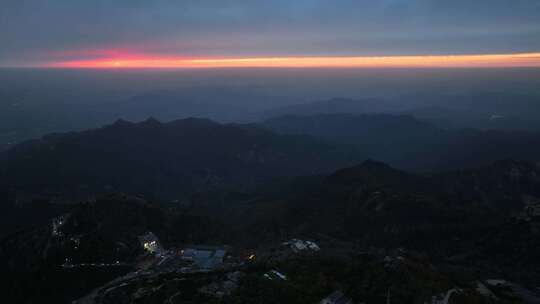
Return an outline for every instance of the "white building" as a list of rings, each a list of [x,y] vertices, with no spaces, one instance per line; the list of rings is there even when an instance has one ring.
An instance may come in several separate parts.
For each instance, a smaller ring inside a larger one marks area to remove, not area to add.
[[[320,247],[315,243],[311,241],[307,241],[296,239],[291,239],[293,240],[284,243],[284,245],[289,246],[294,252],[309,251],[319,251]]]
[[[160,255],[163,251],[158,239],[152,232],[148,232],[138,238],[141,245],[144,249],[145,250],[153,254],[155,254]]]

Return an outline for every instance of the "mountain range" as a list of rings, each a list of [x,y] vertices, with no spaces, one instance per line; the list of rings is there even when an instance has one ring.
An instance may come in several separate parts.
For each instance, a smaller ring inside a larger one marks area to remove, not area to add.
[[[398,168],[422,172],[456,169],[486,165],[501,159],[518,159],[536,162],[540,160],[540,135],[534,132],[520,131],[482,131],[470,129],[446,130],[406,115],[372,114],[325,114],[309,116],[286,116],[270,119],[261,124],[221,124],[205,119],[190,118],[164,123],[152,118],[136,123],[121,120],[101,128],[78,132],[53,134],[15,146],[0,154],[0,181],[3,188],[17,193],[17,201],[22,202],[44,197],[60,199],[85,197],[92,194],[118,191],[143,194],[151,198],[170,200],[185,200],[197,193],[230,190],[248,191],[273,180],[300,176],[322,174],[369,159],[377,159]]]
[[[194,193],[236,187],[240,188],[252,186],[271,178],[306,175],[327,172],[355,161],[353,149],[344,149],[307,136],[279,135],[255,125],[221,124],[204,119],[192,118],[163,123],[151,118],[139,123],[133,123],[121,120],[102,128],[79,132],[49,135],[14,147],[0,154],[0,177],[2,185],[16,188],[22,198],[25,193],[42,194],[50,196],[72,194],[83,194],[113,191],[123,191],[143,194],[164,199],[183,199]]]
[[[432,171],[471,167],[490,163],[497,160],[509,158],[537,161],[540,150],[540,133],[529,131],[484,130],[468,129],[444,129],[408,115],[374,114],[319,114],[308,116],[291,115],[273,118],[263,122],[264,126],[280,134],[309,135],[336,144],[344,144],[356,147],[365,159],[371,158],[383,161],[397,167],[412,170]]]
[[[270,119],[261,124],[226,124],[195,118],[164,122],[151,118],[137,123],[120,120],[104,127],[78,132],[54,134],[20,144],[0,153],[0,195],[2,220],[0,250],[7,297],[28,303],[38,301],[68,302],[86,295],[93,290],[99,294],[129,286],[132,294],[117,293],[91,303],[121,303],[128,297],[139,297],[140,289],[161,299],[175,295],[154,286],[155,282],[188,282],[186,299],[203,299],[195,286],[219,280],[212,274],[196,274],[195,278],[175,277],[145,264],[147,258],[137,238],[151,230],[167,249],[195,244],[228,244],[239,257],[245,252],[255,252],[265,258],[253,265],[238,266],[246,276],[233,298],[236,304],[248,302],[262,293],[286,292],[275,298],[284,303],[302,303],[303,295],[313,300],[337,287],[343,288],[356,300],[369,299],[379,302],[391,280],[397,301],[408,303],[424,302],[431,294],[459,286],[462,303],[477,303],[476,283],[491,278],[503,278],[533,291],[539,281],[540,229],[540,137],[535,132],[462,130],[444,129],[406,115],[372,114],[322,114],[307,116],[286,116]],[[318,256],[281,255],[281,242],[298,238],[316,241],[324,248]],[[291,278],[296,287],[278,285],[273,292],[258,277],[277,267],[303,275]],[[308,284],[304,278],[314,272],[321,281]],[[107,282],[127,273],[128,283]],[[414,278],[414,283],[403,283],[402,277]],[[33,293],[28,292],[30,286],[39,286]],[[70,292],[53,288],[60,285]]]

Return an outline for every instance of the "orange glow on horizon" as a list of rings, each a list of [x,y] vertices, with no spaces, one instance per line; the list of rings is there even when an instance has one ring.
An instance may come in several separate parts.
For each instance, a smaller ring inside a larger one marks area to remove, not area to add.
[[[41,66],[52,68],[178,68],[218,68],[404,68],[441,67],[445,68],[492,67],[540,67],[540,53],[521,53],[519,54],[455,55],[400,56],[326,57],[280,57],[226,58],[176,58],[144,55],[140,56],[129,55],[106,59],[65,61],[48,63]]]

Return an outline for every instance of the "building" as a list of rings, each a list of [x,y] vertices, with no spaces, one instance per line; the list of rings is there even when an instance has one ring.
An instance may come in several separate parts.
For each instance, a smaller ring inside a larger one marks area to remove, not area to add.
[[[52,219],[52,235],[61,237],[65,235],[61,232],[61,227],[66,223],[69,218],[69,214],[67,215],[63,215]]]
[[[156,235],[151,232],[148,232],[143,235],[138,237],[141,245],[147,252],[158,255],[162,254],[164,251],[160,244],[158,239]]]
[[[284,274],[276,270],[272,270],[264,274],[264,277],[270,280],[279,279],[277,280],[282,280],[286,281],[287,280],[287,276]]]
[[[289,241],[284,243],[283,244],[290,247],[294,252],[311,251],[319,251],[320,247],[315,243],[311,241],[306,241],[297,239],[293,239]]]
[[[336,290],[331,294],[327,297],[321,300],[319,304],[353,304],[352,300],[348,298],[344,295],[342,291],[338,290]]]

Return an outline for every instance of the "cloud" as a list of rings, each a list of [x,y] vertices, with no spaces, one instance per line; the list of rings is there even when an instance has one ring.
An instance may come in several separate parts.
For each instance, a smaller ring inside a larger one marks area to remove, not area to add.
[[[134,0],[92,0],[3,0],[0,5],[0,64],[21,61],[40,61],[63,52],[126,49],[137,52],[197,56],[223,55],[228,56],[294,55],[303,54],[314,55],[429,54],[492,52],[497,53],[514,51],[523,52],[540,50],[540,0],[459,0],[447,1],[425,0],[274,0],[270,1],[234,0],[213,1],[209,0],[156,0],[152,1]]]

